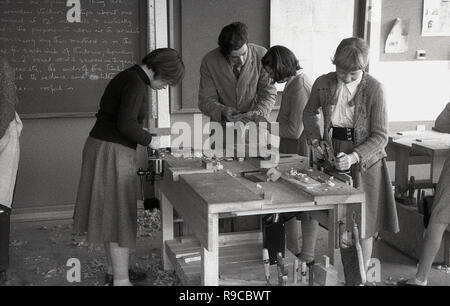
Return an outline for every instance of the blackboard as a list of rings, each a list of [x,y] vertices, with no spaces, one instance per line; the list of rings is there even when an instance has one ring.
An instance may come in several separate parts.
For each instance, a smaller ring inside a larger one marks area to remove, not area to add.
[[[146,1],[138,0],[81,0],[77,1],[61,0],[0,0],[0,55],[9,59],[16,71],[16,83],[19,100],[18,113],[23,114],[64,114],[96,112],[106,84],[120,71],[139,62],[143,29],[140,10]],[[74,11],[78,2],[80,15]]]

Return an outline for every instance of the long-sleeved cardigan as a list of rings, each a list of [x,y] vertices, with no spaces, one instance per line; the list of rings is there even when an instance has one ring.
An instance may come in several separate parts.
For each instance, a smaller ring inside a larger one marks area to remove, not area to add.
[[[311,81],[305,73],[300,73],[293,78],[285,87],[283,94],[279,113],[276,121],[279,123],[280,147],[280,152],[290,154],[294,153],[299,155],[308,156],[308,146],[306,140],[306,136],[303,132],[303,111],[308,101],[311,90]]]
[[[395,233],[399,231],[399,225],[395,202],[388,170],[384,159],[386,155],[385,148],[388,138],[387,124],[388,125],[384,91],[382,85],[375,79],[365,72],[353,100],[355,104],[355,138],[353,144],[353,151],[357,153],[360,159],[359,163],[353,166],[352,175],[354,182],[354,187],[361,188],[365,193],[366,203],[366,237],[371,237],[377,232],[384,230]],[[331,124],[331,116],[336,103],[337,75],[333,72],[318,78],[313,86],[309,100],[304,111],[304,128],[309,140],[320,139],[326,140],[329,144],[333,144],[330,133]],[[319,109],[323,111],[324,131],[322,138],[319,120]]]
[[[248,57],[240,73],[239,79],[236,78],[226,57],[220,51],[218,47],[205,55],[202,61],[200,69],[199,104],[199,108],[205,115],[210,117],[212,121],[218,122],[222,121],[222,111],[227,107],[231,107],[236,109],[241,112],[255,111],[257,114],[268,118],[276,100],[277,91],[275,86],[271,84],[268,74],[262,67],[261,60],[267,50],[263,47],[253,44],[248,44]]]

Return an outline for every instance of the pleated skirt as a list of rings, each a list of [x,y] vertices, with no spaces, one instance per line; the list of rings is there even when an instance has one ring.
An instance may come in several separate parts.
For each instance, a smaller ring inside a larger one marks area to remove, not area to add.
[[[359,165],[353,165],[350,171],[354,182],[354,187],[365,192],[366,206],[366,238],[369,238],[382,231],[388,231],[394,233],[399,233],[399,224],[397,211],[389,173],[385,159],[383,158],[377,162],[364,172],[360,170]],[[352,141],[344,141],[333,139],[333,146],[336,154],[342,152],[349,154],[353,152],[354,146]]]
[[[430,220],[431,223],[444,224],[450,224],[450,154],[449,154],[444,164],[443,169],[441,173],[437,187],[435,196],[433,202],[432,212]]]
[[[89,137],[87,138],[83,151],[82,166],[74,215],[74,231],[79,234],[87,234],[87,242],[91,245],[102,244],[106,242],[116,242],[120,247],[135,248],[137,229],[137,185],[136,162],[136,150],[127,147],[116,143],[108,142]]]

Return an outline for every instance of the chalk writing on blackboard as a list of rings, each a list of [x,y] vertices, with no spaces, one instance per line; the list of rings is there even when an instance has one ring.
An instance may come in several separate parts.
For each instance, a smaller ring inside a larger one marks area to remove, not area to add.
[[[19,111],[23,113],[64,112],[76,111],[83,112],[96,111],[100,97],[107,82],[119,72],[138,61],[140,37],[138,1],[119,0],[0,0],[0,56],[8,58],[16,69],[16,84],[20,101]]]

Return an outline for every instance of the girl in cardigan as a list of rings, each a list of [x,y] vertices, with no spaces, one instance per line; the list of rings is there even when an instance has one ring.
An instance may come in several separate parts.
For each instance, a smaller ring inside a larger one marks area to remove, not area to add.
[[[335,168],[340,171],[350,171],[355,186],[365,192],[366,202],[366,227],[365,238],[361,242],[366,269],[371,256],[373,244],[373,236],[382,229],[396,233],[399,229],[396,207],[390,179],[385,159],[386,155],[385,150],[388,139],[388,124],[385,97],[382,85],[365,71],[368,64],[369,46],[360,38],[349,38],[343,40],[338,46],[332,62],[336,67],[336,71],[319,77],[314,83],[309,101],[304,110],[304,122],[306,134],[316,153],[319,157],[324,151],[324,144],[331,146],[336,154],[335,159]],[[319,110],[323,110],[324,132],[322,136],[319,124]]]
[[[272,46],[262,59],[262,65],[274,82],[281,83],[286,82],[282,98],[279,114],[277,120],[279,124],[280,143],[279,152],[289,154],[297,154],[303,156],[309,157],[309,148],[303,128],[303,111],[308,100],[311,90],[311,83],[310,79],[303,71],[299,64],[298,60],[291,50],[283,46]],[[298,256],[300,260],[309,264],[314,263],[314,254],[316,238],[318,226],[318,222],[307,213],[288,213],[281,216],[283,220],[290,219],[286,224],[286,230],[288,247],[292,252]],[[302,236],[303,241],[301,252],[298,243],[299,239],[297,218],[301,220]]]
[[[15,111],[18,100],[16,95],[14,82],[15,76],[14,70],[5,59],[0,59],[0,285],[6,283],[6,272],[9,262],[9,246],[10,220],[11,208],[18,167],[20,152],[19,139],[22,128],[22,123],[18,115]]]

